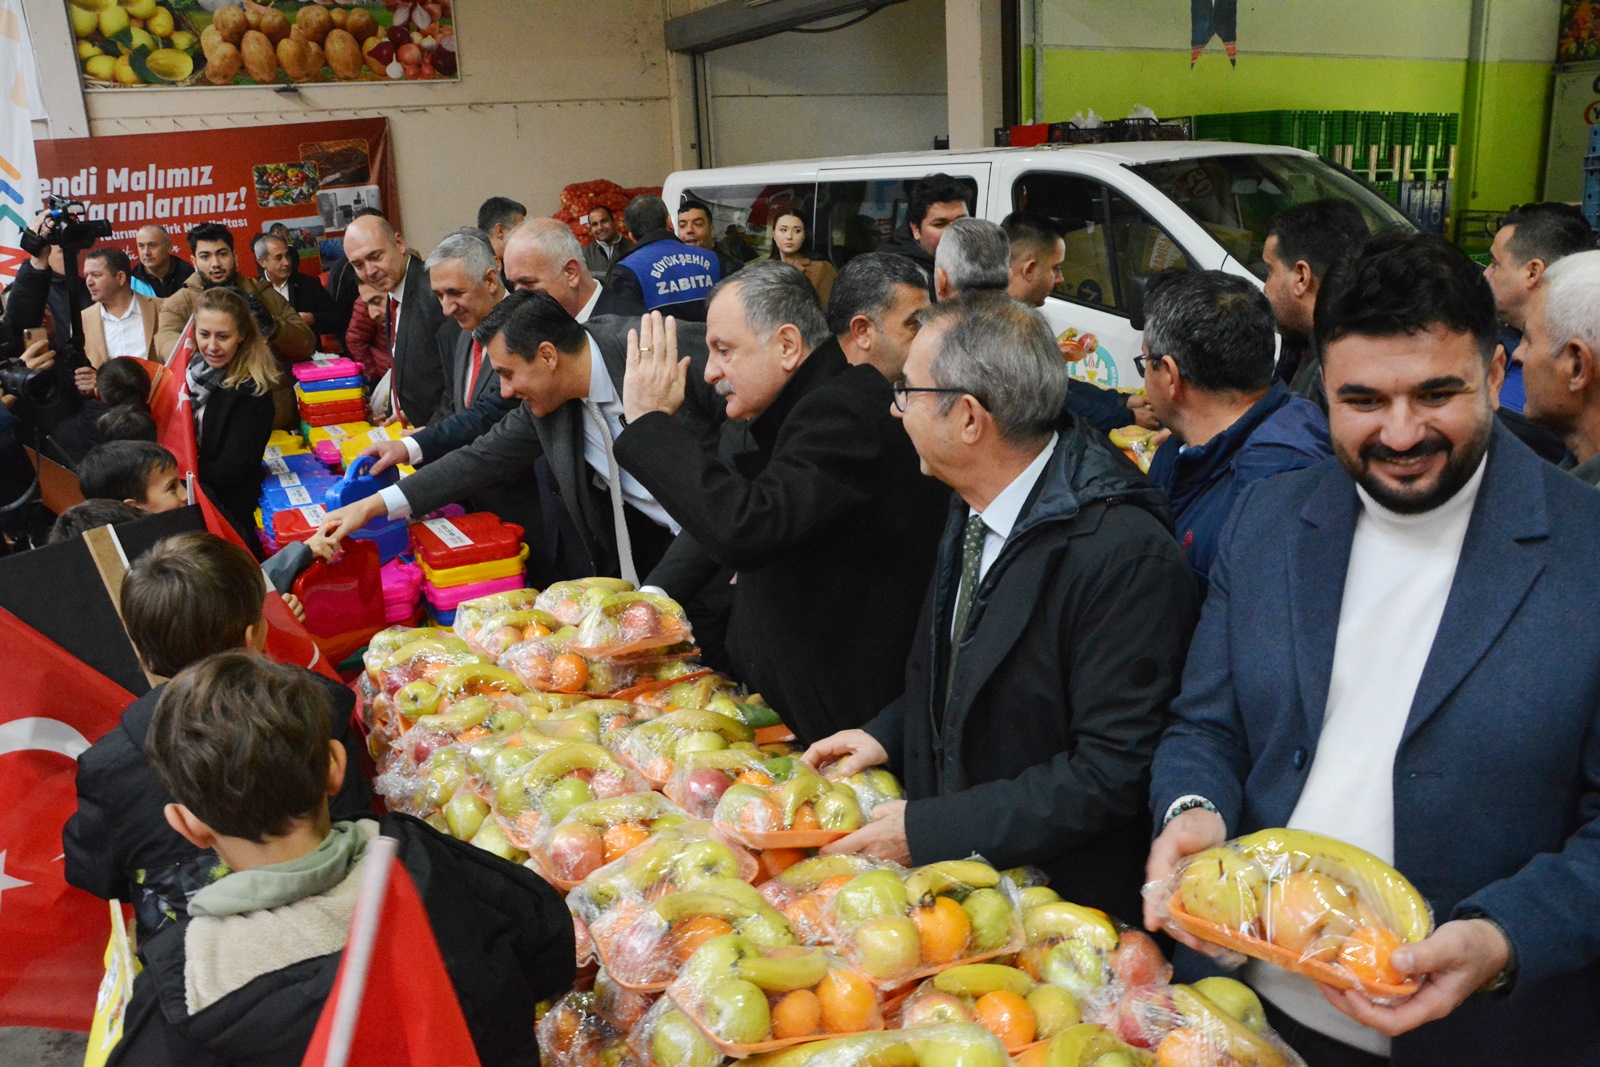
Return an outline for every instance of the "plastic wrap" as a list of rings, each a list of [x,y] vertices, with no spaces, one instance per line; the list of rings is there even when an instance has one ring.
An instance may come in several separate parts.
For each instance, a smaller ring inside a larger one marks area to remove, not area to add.
[[[631,1030],[658,999],[661,994],[645,993],[626,989],[615,982],[601,966],[597,970],[593,985],[594,999],[591,1008],[601,1019],[624,1032]]]
[[[638,675],[633,667],[602,660],[590,660],[567,648],[570,631],[559,631],[548,636],[523,640],[509,648],[499,656],[498,663],[515,673],[526,686],[543,691],[574,694],[608,695],[629,685]]]
[[[711,820],[719,800],[731,785],[742,783],[771,783],[772,779],[765,771],[765,759],[759,751],[742,747],[690,753],[674,764],[673,772],[662,788],[666,796],[695,818]]]
[[[553,583],[538,596],[534,606],[553,615],[564,625],[577,626],[590,611],[601,606],[607,598],[615,594],[632,590],[631,584],[620,579],[605,577],[592,577]]]
[[[385,693],[395,695],[402,687],[419,681],[431,684],[436,677],[449,667],[488,662],[483,657],[471,652],[459,638],[447,636],[421,638],[408,643],[386,657],[380,669],[380,683]]]
[[[858,875],[885,867],[903,877],[904,868],[857,854],[805,857],[764,882],[757,888],[761,895],[789,921],[803,944],[818,944],[830,939],[827,917],[835,893]]]
[[[638,724],[616,737],[614,751],[658,789],[671,779],[678,761],[694,753],[724,750],[735,744],[754,745],[754,731],[742,722],[714,712],[684,708]]]
[[[895,1006],[893,1025],[908,1028],[954,1022],[975,1022],[996,1035],[1012,1054],[1038,1042],[1051,1040],[1083,1020],[1083,1008],[1071,994],[1057,986],[1038,982],[1016,967],[995,963],[975,963],[950,968],[925,980]]]
[[[744,1062],[753,1067],[943,1067],[1008,1067],[1009,1062],[1003,1044],[988,1031],[974,1024],[955,1023],[907,1030],[889,1030],[811,1042],[754,1057]]]
[[[786,760],[790,773],[786,779],[755,780],[731,785],[718,802],[712,821],[718,828],[753,848],[804,848],[821,846],[850,834],[866,823],[855,790],[843,782],[831,782],[797,760]]]
[[[1400,945],[1424,940],[1433,930],[1433,916],[1426,901],[1404,876],[1368,852],[1326,836],[1302,830],[1272,829],[1260,831],[1188,857],[1167,882],[1146,885],[1146,895],[1167,911],[1167,923],[1221,949],[1261,959],[1332,986],[1359,990],[1382,1002],[1414,993],[1418,983],[1394,970],[1389,958]]]
[[[440,639],[450,636],[447,632],[429,627],[416,627],[397,626],[384,629],[372,637],[363,655],[363,663],[369,678],[375,683],[381,682],[383,665],[390,655],[415,641],[425,639]]]
[[[787,946],[763,951],[736,932],[707,937],[692,950],[666,993],[721,1051],[739,1058],[815,1039],[883,1029],[884,1022],[876,986],[849,968],[839,956],[822,947]]]
[[[1016,955],[1015,965],[1037,981],[1054,985],[1072,994],[1088,1015],[1117,1000],[1127,988],[1170,981],[1171,968],[1150,936],[1117,923],[1100,910],[1061,900],[1052,889],[1032,886],[1017,893],[1023,910],[1024,946]]]
[[[974,858],[929,864],[903,873],[887,868],[863,873],[836,889],[827,919],[834,943],[852,966],[880,984],[893,987],[960,963],[974,962],[1017,951],[1023,944],[1023,930],[1015,888],[984,860]]]
[[[1184,1059],[1170,1059],[1158,1065],[1155,1057],[1150,1052],[1128,1045],[1103,1026],[1092,1022],[1084,1022],[1069,1027],[1062,1033],[1048,1040],[1038,1042],[1015,1054],[1012,1061],[1019,1067],[1112,1067],[1211,1067],[1209,1061],[1191,1061]],[[1236,1063],[1225,1067],[1243,1067]]]
[[[616,761],[610,753],[598,745],[576,741],[566,741],[515,770],[496,785],[491,802],[495,818],[508,841],[520,850],[527,851],[545,829],[554,825],[579,804],[648,791],[644,782]]]
[[[1176,1064],[1185,1067],[1304,1067],[1304,1062],[1267,1024],[1261,1001],[1249,987],[1228,977],[1211,977],[1191,985],[1164,985],[1140,987],[1126,992],[1105,1024],[1115,1036],[1133,1047],[1151,1052],[1159,1065]]]
[[[457,618],[452,627],[456,635],[471,641],[478,630],[491,619],[509,613],[533,608],[540,591],[532,588],[524,588],[490,595],[463,602],[457,609]]]
[[[625,1031],[607,1020],[596,1010],[597,992],[573,990],[561,998],[539,1020],[536,1030],[542,1067],[625,1067],[628,1051]]]
[[[822,773],[831,780],[839,780],[850,787],[854,792],[864,821],[870,821],[878,805],[885,802],[905,799],[904,789],[896,777],[884,767],[873,767],[841,779],[837,779],[824,768]]]
[[[520,642],[549,636],[559,628],[559,623],[549,614],[530,607],[500,612],[470,630],[463,631],[460,611],[458,607],[455,625],[458,634],[464,635],[472,648],[492,658],[497,658]]]
[[[686,650],[692,641],[692,631],[683,608],[670,598],[658,593],[639,591],[627,591],[609,595],[588,611],[579,623],[571,645],[573,649],[593,658],[614,659],[682,646]]]
[[[691,1021],[673,1001],[664,996],[656,1001],[628,1033],[627,1043],[635,1061],[643,1067],[723,1067],[733,1061],[716,1047],[705,1033]]]
[[[660,793],[642,792],[579,804],[538,836],[530,849],[531,862],[542,875],[559,889],[568,890],[605,864],[614,861],[661,830],[688,820],[687,816]]]

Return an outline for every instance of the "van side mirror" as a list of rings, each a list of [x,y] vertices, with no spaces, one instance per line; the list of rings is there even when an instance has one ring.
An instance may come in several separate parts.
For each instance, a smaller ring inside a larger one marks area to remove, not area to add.
[[[1144,310],[1146,293],[1153,274],[1137,274],[1132,276],[1125,297],[1130,326],[1136,330],[1142,331],[1144,327]]]

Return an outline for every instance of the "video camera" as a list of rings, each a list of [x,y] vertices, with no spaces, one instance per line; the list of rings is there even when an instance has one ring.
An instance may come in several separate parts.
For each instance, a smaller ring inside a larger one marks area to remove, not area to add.
[[[91,220],[87,218],[87,205],[83,202],[52,194],[46,197],[47,209],[37,232],[24,229],[21,235],[21,246],[31,256],[40,256],[51,246],[60,246],[65,251],[78,252],[90,248],[97,239],[111,237],[112,225],[104,220]]]
[[[20,357],[20,351],[13,339],[9,328],[0,328],[0,392],[17,396],[25,408],[48,404],[54,397],[58,386],[57,377],[51,368],[29,368]]]

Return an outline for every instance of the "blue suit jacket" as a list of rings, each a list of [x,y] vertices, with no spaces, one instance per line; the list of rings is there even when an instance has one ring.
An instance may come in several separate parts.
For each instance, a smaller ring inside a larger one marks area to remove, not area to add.
[[[1396,1065],[1535,1063],[1600,1064],[1600,733],[1600,495],[1541,460],[1498,426],[1446,608],[1415,696],[1394,762],[1395,861],[1429,900],[1440,923],[1467,910],[1479,910],[1504,927],[1517,952],[1519,977],[1510,997],[1472,997],[1450,1017],[1395,1040]],[[1314,760],[1329,687],[1345,577],[1360,504],[1349,476],[1332,460],[1258,483],[1241,498],[1211,577],[1211,589],[1187,662],[1182,690],[1153,764],[1152,805],[1158,819],[1177,796],[1197,792],[1216,803],[1231,836],[1288,822]]]

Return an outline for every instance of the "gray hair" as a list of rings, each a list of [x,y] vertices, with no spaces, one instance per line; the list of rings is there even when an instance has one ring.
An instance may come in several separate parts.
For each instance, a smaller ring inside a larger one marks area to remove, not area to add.
[[[747,323],[763,344],[783,325],[794,325],[797,329],[808,352],[826,342],[830,335],[827,321],[817,300],[815,289],[803,273],[793,266],[779,261],[760,261],[748,265],[715,286],[707,297],[707,306],[723,291],[731,288],[738,298]]]
[[[507,233],[507,244],[513,240],[531,245],[550,261],[557,270],[570,261],[576,261],[585,276],[589,274],[578,239],[567,225],[549,217],[532,217],[526,219]]]
[[[492,245],[486,233],[474,227],[464,227],[449,232],[432,251],[425,260],[424,267],[429,270],[449,260],[459,260],[469,277],[476,283],[488,273],[498,268]]]
[[[277,242],[283,245],[285,251],[289,251],[289,243],[280,235],[268,232],[264,232],[257,235],[252,242],[252,251],[255,257],[259,261],[262,255],[262,247],[264,242]]]
[[[1010,243],[999,225],[982,219],[967,217],[952,221],[939,243],[935,259],[935,267],[944,271],[953,289],[959,294],[985,290],[1005,291],[1009,285]]]
[[[1600,251],[1586,251],[1565,256],[1550,266],[1542,278],[1545,291],[1545,329],[1551,343],[1551,354],[1571,340],[1580,340],[1600,354]]]
[[[1060,420],[1068,389],[1068,372],[1050,327],[1038,312],[1003,294],[981,293],[971,297],[934,304],[920,313],[921,326],[944,331],[929,367],[933,386],[973,395],[993,417],[1002,439],[1015,446],[1028,446],[1046,437]],[[959,397],[947,393],[938,397],[941,414],[949,411]]]
[[[837,274],[826,311],[829,330],[837,337],[849,332],[851,321],[858,315],[865,315],[877,326],[882,327],[881,319],[894,299],[895,285],[907,285],[923,290],[927,288],[928,280],[925,272],[909,258],[891,253],[872,252],[856,256]]]
[[[1147,286],[1143,342],[1154,361],[1169,355],[1190,384],[1206,393],[1252,392],[1269,388],[1273,375],[1275,322],[1271,306],[1259,285],[1220,271],[1171,270],[1154,275]]]

